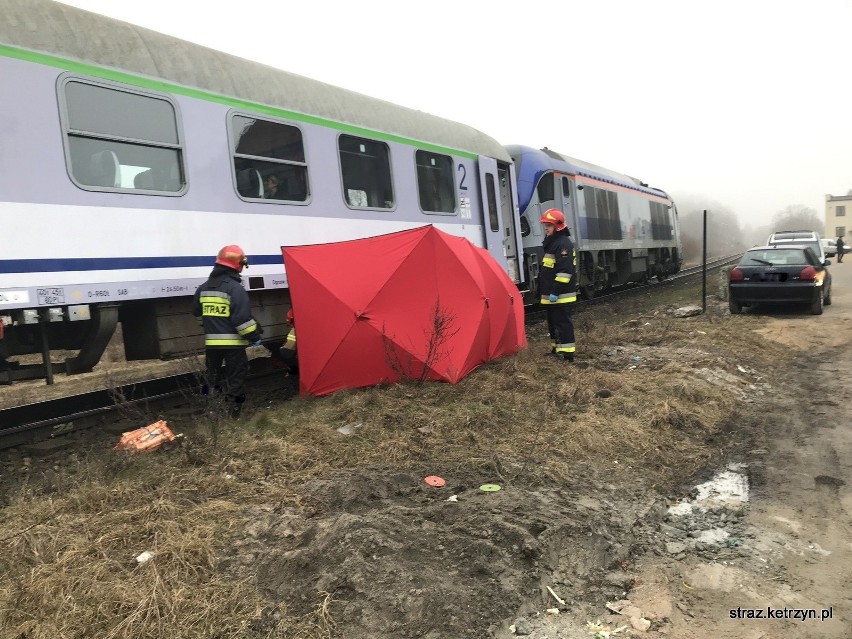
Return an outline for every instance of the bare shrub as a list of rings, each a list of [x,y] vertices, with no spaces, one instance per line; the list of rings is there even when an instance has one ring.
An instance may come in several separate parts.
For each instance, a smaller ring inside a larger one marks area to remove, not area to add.
[[[442,307],[439,298],[435,301],[431,316],[431,326],[423,330],[426,346],[424,358],[422,363],[398,346],[394,335],[388,335],[384,323],[382,329],[382,338],[386,362],[401,381],[414,381],[420,383],[428,379],[430,371],[441,361],[448,357],[451,351],[446,349],[446,343],[459,332],[460,328],[454,328],[456,317],[449,309]]]

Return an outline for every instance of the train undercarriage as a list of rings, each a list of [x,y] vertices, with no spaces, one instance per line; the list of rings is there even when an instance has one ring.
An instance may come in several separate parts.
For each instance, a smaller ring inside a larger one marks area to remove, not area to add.
[[[583,251],[578,253],[577,273],[578,277],[578,288],[583,298],[592,299],[596,293],[612,288],[632,283],[645,284],[655,278],[662,282],[666,277],[679,271],[682,261],[675,247],[663,247],[661,248],[620,250]]]
[[[680,270],[682,259],[676,247],[663,247],[647,249],[581,251],[577,252],[577,278],[578,292],[583,299],[592,299],[597,294],[612,288],[634,283],[645,284],[654,279],[662,281]],[[537,303],[536,283],[540,266],[538,252],[527,252],[525,256],[526,267],[531,288],[526,294],[525,299],[526,304]]]
[[[203,332],[192,312],[192,297],[171,298],[36,309],[18,310],[0,316],[0,384],[10,384],[16,380],[45,379],[49,385],[56,373],[73,374],[89,372],[101,361],[108,346],[119,344],[120,352],[117,357],[129,361],[174,359],[201,352],[203,348]],[[252,292],[253,315],[264,328],[264,343],[269,344],[282,341],[288,329],[285,322],[286,313],[290,306],[289,292],[285,290]],[[120,324],[120,341],[115,338]]]

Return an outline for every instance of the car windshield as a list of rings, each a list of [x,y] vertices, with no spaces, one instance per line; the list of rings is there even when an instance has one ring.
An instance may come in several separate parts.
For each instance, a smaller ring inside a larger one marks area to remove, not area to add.
[[[774,266],[797,265],[804,265],[811,264],[817,260],[810,259],[809,261],[806,249],[790,247],[781,249],[759,249],[746,252],[741,260],[740,265],[745,266],[769,265]]]

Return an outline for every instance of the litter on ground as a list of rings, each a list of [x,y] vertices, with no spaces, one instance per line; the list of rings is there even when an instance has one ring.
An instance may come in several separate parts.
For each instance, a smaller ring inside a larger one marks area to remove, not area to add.
[[[174,441],[177,437],[169,428],[165,420],[160,420],[152,424],[139,428],[135,430],[123,433],[121,439],[114,448],[116,450],[128,450],[136,452],[150,452],[159,448],[162,444]]]

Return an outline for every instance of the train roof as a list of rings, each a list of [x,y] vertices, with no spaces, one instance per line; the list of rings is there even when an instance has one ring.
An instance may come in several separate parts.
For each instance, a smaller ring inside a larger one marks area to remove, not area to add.
[[[92,66],[75,66],[74,70],[91,75],[139,83],[146,78],[159,80],[173,86],[142,84],[150,88],[194,95],[199,93],[179,89],[193,87],[209,94],[200,98],[215,99],[228,95],[245,108],[245,102],[274,107],[284,112],[271,115],[324,124],[352,133],[413,144],[424,148],[459,154],[484,155],[507,161],[512,159],[497,141],[472,127],[247,60],[137,26],[49,0],[4,0],[0,25],[0,55],[33,59],[2,45],[45,54],[35,60],[62,68],[67,61],[80,61]],[[137,77],[122,77],[103,72],[104,66],[120,70]]]
[[[636,178],[587,162],[545,148],[541,150],[523,146],[513,145],[506,148],[512,156],[522,156],[528,169],[537,172],[546,169],[558,170],[573,175],[577,175],[598,180],[663,198],[671,199],[665,191],[652,187]],[[520,171],[525,171],[521,166]]]

